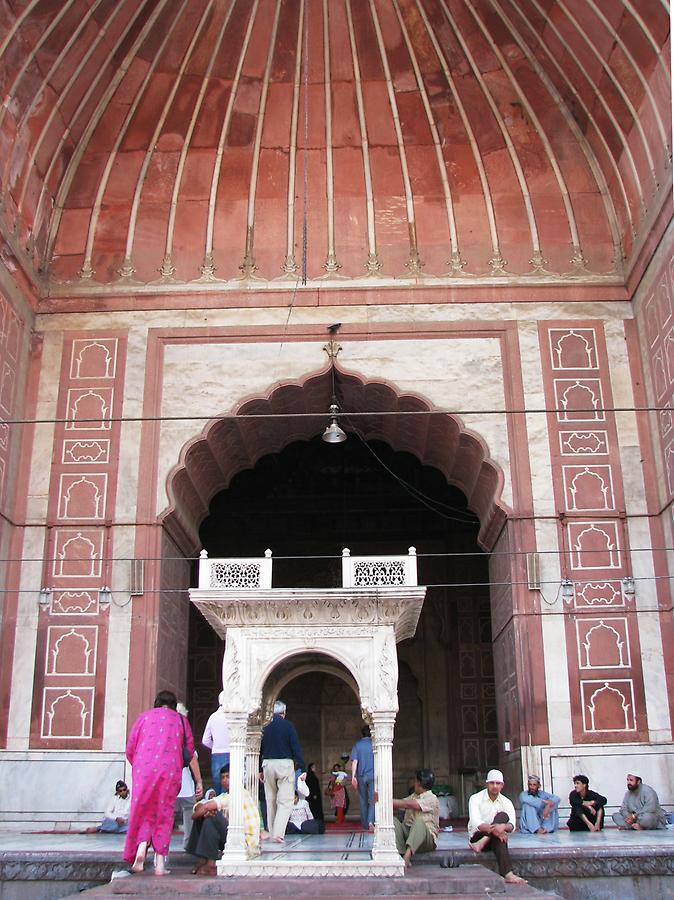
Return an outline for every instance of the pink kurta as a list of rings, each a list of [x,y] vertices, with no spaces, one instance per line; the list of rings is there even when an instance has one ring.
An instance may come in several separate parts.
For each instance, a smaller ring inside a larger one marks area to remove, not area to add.
[[[146,841],[152,845],[156,853],[167,855],[173,822],[175,801],[181,785],[183,764],[182,749],[184,723],[189,754],[194,755],[194,741],[188,721],[177,712],[165,707],[150,709],[140,715],[133,726],[127,742],[126,755],[133,768],[132,797],[129,822],[124,851],[124,859],[130,862],[134,861],[139,843]]]

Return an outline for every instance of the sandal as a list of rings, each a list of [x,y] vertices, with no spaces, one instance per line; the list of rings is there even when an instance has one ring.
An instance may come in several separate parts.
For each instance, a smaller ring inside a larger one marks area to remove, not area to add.
[[[213,877],[217,876],[217,868],[215,862],[208,861],[204,865],[200,867],[196,873],[197,877]]]

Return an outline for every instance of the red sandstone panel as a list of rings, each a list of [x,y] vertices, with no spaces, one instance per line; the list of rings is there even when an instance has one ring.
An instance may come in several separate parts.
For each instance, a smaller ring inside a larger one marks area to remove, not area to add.
[[[145,201],[140,206],[137,220],[133,245],[133,264],[136,270],[136,277],[142,280],[150,281],[158,278],[164,254],[165,240],[165,231],[158,232],[157,222],[166,223],[170,204],[170,198],[163,203]]]
[[[276,40],[270,76],[271,81],[277,83],[293,83],[296,60],[296,50],[298,38],[300,5],[281,2],[280,25]],[[305,22],[299,35],[300,39],[304,39]]]
[[[341,82],[352,82],[354,75],[353,63],[345,4],[328,4],[329,24],[330,60],[331,80],[333,84]]]
[[[107,650],[108,610],[100,605],[99,589],[110,583],[113,533],[103,525],[114,517],[120,423],[125,363],[125,337],[119,333],[79,333],[65,335],[58,402],[58,423],[55,430],[48,517],[55,526],[47,530],[42,584],[52,589],[48,602],[40,607],[31,734],[31,746],[45,748],[66,746],[100,748],[103,731],[105,675]]]
[[[187,132],[196,107],[197,100],[202,84],[202,77],[194,75],[183,75],[180,81],[180,87],[167,113],[156,147],[157,152],[181,150],[184,144]]]
[[[656,403],[663,409],[658,418],[657,428],[659,436],[663,467],[666,479],[664,497],[669,500],[674,494],[674,430],[671,410],[674,405],[674,257],[670,257],[656,272],[643,302],[640,329],[644,333],[645,341],[650,350],[648,354],[651,384]]]
[[[279,84],[270,84],[267,101],[271,114],[266,114],[262,134],[262,146],[268,148],[278,148],[287,151],[293,138],[296,145],[304,145],[304,118],[298,121],[297,132],[294,136],[291,135],[291,122],[293,102],[293,83],[281,83]]]
[[[627,609],[634,612],[634,595],[626,593],[620,579],[631,571],[627,528],[619,512],[625,508],[605,341],[599,324],[577,322],[572,324],[554,323],[539,328],[547,406],[557,411],[548,413],[555,499],[562,516],[559,539],[564,551],[561,574],[574,582],[574,596],[567,604],[566,630],[573,727],[576,741],[646,740],[648,733],[637,628],[629,628],[627,618],[615,618],[614,627],[589,615],[600,610]]]
[[[355,34],[357,54],[362,79],[364,84],[371,82],[384,82],[384,72],[374,26],[370,11],[369,4],[350,0],[351,12]]]
[[[245,244],[244,240],[247,204],[244,200],[232,201],[222,199],[218,204],[215,219],[214,254],[218,277],[225,278],[231,278],[240,277],[239,267],[242,263],[245,251]]]
[[[218,144],[232,85],[230,81],[215,80],[212,76],[202,102],[200,114],[193,132],[192,143],[192,148],[216,148]]]
[[[208,213],[208,205],[206,200],[198,201],[182,199],[178,205],[176,216],[172,252],[172,261],[176,271],[176,277],[182,280],[188,280],[200,277],[200,266],[199,262],[203,257],[205,250],[205,236]]]

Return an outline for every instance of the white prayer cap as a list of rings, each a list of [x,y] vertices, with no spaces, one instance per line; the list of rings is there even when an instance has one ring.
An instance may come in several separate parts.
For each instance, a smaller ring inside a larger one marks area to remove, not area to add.
[[[530,781],[535,781],[539,784],[541,784],[541,780],[540,777],[534,774],[529,774],[527,780]]]
[[[491,769],[487,774],[486,778],[486,782],[493,782],[504,783],[504,778],[503,773],[499,770],[495,769]]]

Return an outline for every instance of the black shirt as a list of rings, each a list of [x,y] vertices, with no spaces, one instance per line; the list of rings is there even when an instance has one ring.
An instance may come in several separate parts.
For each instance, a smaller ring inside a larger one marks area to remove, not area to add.
[[[574,790],[569,794],[569,800],[571,807],[571,817],[580,819],[582,815],[586,815],[594,824],[599,809],[604,807],[607,803],[607,798],[592,790],[588,789],[584,798]],[[595,801],[595,805],[594,809],[582,806],[585,801]]]

